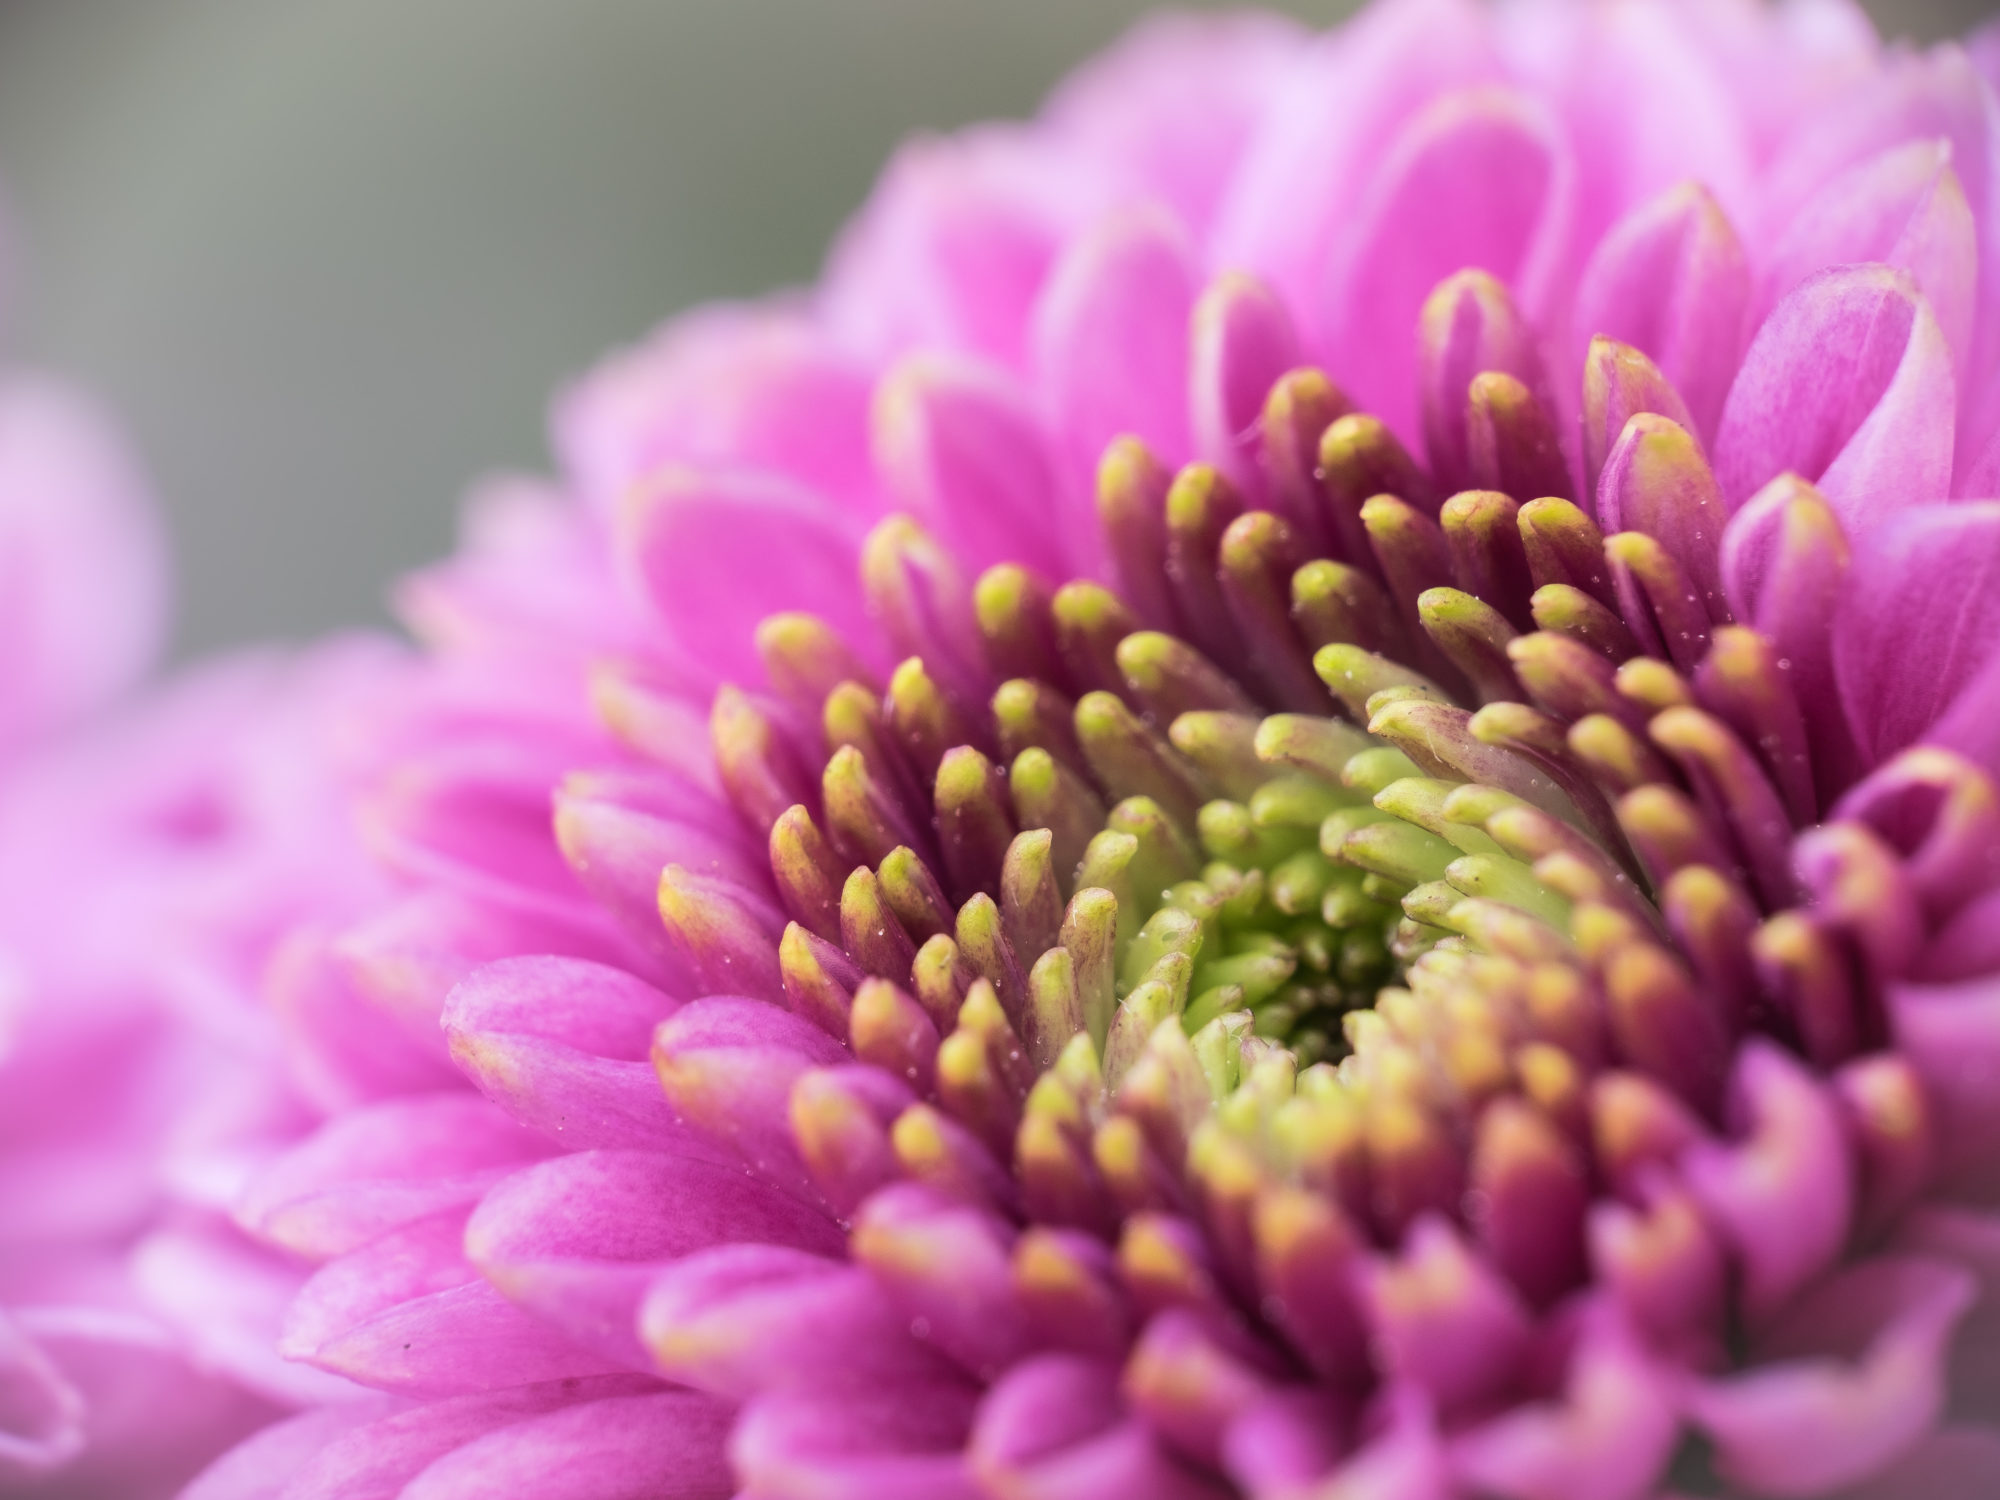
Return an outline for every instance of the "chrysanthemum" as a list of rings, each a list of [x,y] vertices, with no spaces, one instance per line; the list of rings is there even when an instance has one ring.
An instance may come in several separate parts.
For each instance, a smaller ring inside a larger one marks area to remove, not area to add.
[[[408,595],[436,650],[430,690],[383,731],[400,755],[367,815],[407,894],[293,975],[334,1016],[377,1026],[339,1065],[365,1099],[256,1184],[238,1218],[269,1241],[326,1262],[290,1309],[284,1349],[386,1394],[273,1429],[217,1467],[191,1495],[878,1496],[1982,1496],[1997,1487],[2000,1068],[2000,502],[2000,301],[1993,93],[1964,52],[1883,53],[1840,7],[1527,5],[1495,14],[1408,0],[1314,42],[1267,21],[1155,27],[1065,87],[1036,124],[917,144],[900,156],[808,300],[696,316],[576,391],[558,423],[574,496],[495,495],[465,556]],[[477,1090],[436,1086],[444,1055]]]

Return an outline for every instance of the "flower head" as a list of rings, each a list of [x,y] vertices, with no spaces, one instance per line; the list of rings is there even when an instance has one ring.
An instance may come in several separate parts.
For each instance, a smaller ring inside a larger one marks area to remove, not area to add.
[[[573,392],[558,423],[578,504],[517,490],[487,502],[474,548],[409,596],[439,647],[430,695],[395,730],[403,758],[369,812],[411,894],[329,952],[363,1007],[440,1025],[471,1084],[354,1109],[265,1176],[238,1209],[253,1232],[325,1262],[290,1311],[285,1348],[390,1396],[272,1430],[196,1493],[330,1493],[477,1494],[531,1475],[542,1493],[869,1496],[1875,1496],[2000,1479],[1990,1345],[2000,803],[2000,631],[1999,453],[1988,86],[1962,52],[1881,55],[1841,9],[1531,5],[1496,14],[1412,0],[1314,42],[1262,21],[1153,29],[1064,89],[1041,122],[909,147],[807,301],[699,315]],[[369,1098],[424,1059],[416,1040],[368,1060]]]

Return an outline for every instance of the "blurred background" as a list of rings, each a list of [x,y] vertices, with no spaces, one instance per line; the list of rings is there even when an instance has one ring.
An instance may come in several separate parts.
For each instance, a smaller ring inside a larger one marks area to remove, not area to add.
[[[133,432],[166,503],[180,556],[179,652],[381,617],[384,582],[448,547],[458,496],[480,472],[543,464],[543,407],[554,384],[685,304],[805,280],[894,142],[912,129],[1027,112],[1062,73],[1149,7],[1140,0],[42,0],[0,0],[0,175],[8,211],[4,348],[83,380],[112,402]],[[1868,6],[1883,31],[1931,41],[1982,21],[2000,0],[1878,0]],[[1324,22],[1353,8],[1342,0],[1308,0],[1285,7]]]

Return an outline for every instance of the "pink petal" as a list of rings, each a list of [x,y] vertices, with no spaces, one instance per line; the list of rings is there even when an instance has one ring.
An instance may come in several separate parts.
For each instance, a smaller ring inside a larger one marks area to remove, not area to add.
[[[1446,1410],[1487,1398],[1509,1385],[1526,1353],[1530,1329],[1529,1315],[1512,1290],[1485,1262],[1472,1254],[1454,1227],[1436,1216],[1425,1216],[1411,1228],[1398,1255],[1376,1267],[1366,1288],[1378,1340],[1378,1359],[1392,1379],[1424,1392]]]
[[[1057,578],[1069,573],[1067,558],[1087,542],[1081,535],[1082,511],[1066,526],[1065,478],[1054,460],[1049,434],[1022,394],[999,371],[925,354],[896,367],[877,389],[873,447],[885,487],[896,502],[953,549],[959,561],[976,571],[999,561],[1019,561]]]
[[[769,887],[769,853],[751,843],[732,811],[728,823],[713,821],[686,807],[684,796],[655,797],[655,790],[672,780],[612,772],[570,774],[554,792],[554,838],[581,886],[618,919],[633,942],[649,952],[664,972],[672,972],[672,948],[659,918],[659,874],[669,863],[704,877],[729,880],[755,890]]]
[[[1019,1357],[1024,1347],[1026,1330],[1011,1258],[1014,1227],[993,1213],[946,1197],[927,1186],[905,1182],[878,1191],[855,1216],[852,1253],[856,1261],[868,1267],[912,1320],[925,1325],[924,1337],[972,1372],[988,1379]]]
[[[759,1396],[744,1408],[729,1441],[729,1454],[745,1493],[763,1500],[982,1500],[960,1450],[971,1420],[974,1398],[971,1390],[935,1382],[865,1385],[853,1389]]]
[[[14,1307],[0,1317],[0,1389],[5,1415],[0,1417],[0,1492],[69,1497],[114,1495],[132,1500],[165,1500],[213,1454],[274,1416],[273,1406],[244,1392],[225,1376],[197,1367],[155,1319],[102,1303],[52,1301]]]
[[[1823,804],[1859,773],[1858,752],[1841,705],[1834,662],[1834,633],[1826,628],[1841,607],[1851,560],[1848,541],[1824,496],[1793,474],[1774,480],[1738,510],[1725,527],[1720,562],[1725,595],[1734,619],[1763,633],[1790,665],[1793,687],[1811,731],[1814,768]]]
[[[1294,307],[1312,307],[1329,257],[1371,175],[1406,122],[1436,99],[1453,91],[1495,81],[1500,77],[1487,11],[1464,0],[1421,0],[1364,9],[1349,26],[1315,39],[1275,83],[1266,110],[1220,210],[1213,249],[1216,262],[1256,270]]]
[[[1730,1085],[1732,1110],[1740,1116],[1744,1137],[1733,1143],[1698,1141],[1687,1149],[1679,1166],[1687,1185],[1734,1251],[1741,1267],[1741,1299],[1752,1321],[1769,1317],[1808,1281],[1824,1272],[1840,1254],[1849,1230],[1855,1193],[1845,1138],[1834,1102],[1800,1062],[1771,1043],[1754,1039],[1741,1050]]]
[[[355,1388],[279,1356],[276,1344],[285,1309],[306,1277],[296,1263],[253,1245],[227,1225],[180,1225],[156,1230],[134,1248],[130,1262],[131,1277],[144,1302],[174,1330],[182,1347],[203,1369],[220,1374],[278,1404],[290,1407],[355,1397]]]
[[[2000,970],[2000,891],[1989,891],[1964,905],[1934,938],[1915,971],[1915,978],[1940,981],[1969,979]]]
[[[1600,1302],[1584,1315],[1585,1326],[1572,1353],[1561,1399],[1521,1406],[1452,1440],[1452,1470],[1476,1490],[1529,1500],[1635,1500],[1647,1494],[1671,1454],[1679,1425],[1669,1384],[1617,1309]]]
[[[474,1201],[511,1169],[547,1153],[546,1143],[510,1121],[486,1101],[466,1092],[380,1104],[340,1117],[278,1161],[254,1183],[238,1209],[238,1219],[251,1233],[300,1254],[321,1257],[340,1254],[396,1227]]]
[[[1642,531],[1661,542],[1685,571],[1711,619],[1727,619],[1720,560],[1728,512],[1722,494],[1694,436],[1666,417],[1643,412],[1630,418],[1607,456],[1597,490],[1597,518],[1604,532]]]
[[[1398,1381],[1386,1386],[1362,1441],[1319,1492],[1336,1500],[1455,1500],[1456,1494],[1434,1412],[1426,1396],[1415,1387]]]
[[[0,1475],[41,1473],[61,1468],[85,1449],[87,1405],[83,1393],[70,1382],[53,1359],[15,1322],[0,1313],[0,1392],[4,1392],[5,1423],[0,1425]]]
[[[278,1021],[289,1071],[301,1096],[317,1110],[332,1113],[398,1097],[452,1089],[459,1081],[437,1047],[435,1037],[421,1038],[369,1002],[348,977],[317,931],[296,930],[271,957],[265,984],[266,997]]]
[[[833,1221],[766,1184],[745,1178],[742,1169],[652,1152],[603,1150],[574,1153],[518,1172],[488,1192],[466,1226],[467,1257],[507,1297],[568,1333],[575,1341],[633,1369],[650,1368],[635,1326],[640,1298],[662,1265],[697,1250],[729,1242],[775,1243],[828,1254],[840,1251],[845,1238]]]
[[[1239,14],[1163,14],[1149,17],[1062,81],[1040,111],[1040,121],[1093,160],[1104,162],[1117,180],[1135,182],[1142,196],[1166,203],[1186,226],[1197,232],[1207,227],[1274,89],[1287,76],[1305,38],[1290,19],[1250,12]]]
[[[665,1098],[647,1056],[652,1030],[681,1003],[622,971],[578,960],[520,957],[479,969],[453,992],[442,1021],[455,1061],[482,1091],[512,1118],[569,1149],[629,1145],[731,1161],[734,1155],[707,1134],[680,1121]]]
[[[816,1390],[852,1384],[897,1383],[926,1380],[954,1386],[962,1377],[941,1355],[912,1336],[910,1319],[867,1270],[783,1246],[739,1243],[693,1253],[655,1276],[640,1310],[639,1331],[657,1369],[677,1381],[733,1400],[779,1389]]]
[[[2000,731],[1995,725],[2000,685],[2000,501],[1923,507],[1867,531],[1857,538],[1855,568],[1833,625],[1834,659],[1846,715],[1866,759],[1873,764],[1921,738],[1944,744],[1990,766],[2000,766]]]
[[[471,1441],[509,1424],[596,1398],[642,1392],[656,1387],[641,1377],[611,1376],[520,1387],[435,1401],[381,1416],[370,1406],[364,1409],[373,1419],[338,1433],[293,1470],[284,1500],[397,1500],[405,1483],[435,1461]]]
[[[842,632],[855,649],[869,655],[872,647],[858,581],[860,527],[809,492],[777,480],[675,469],[630,492],[619,513],[619,548],[689,666],[711,681],[762,682],[763,674],[754,639],[755,626],[770,614],[788,610],[816,613]]]
[[[2000,1413],[2000,1219],[1985,1209],[1933,1203],[1917,1205],[1896,1227],[1886,1251],[1950,1265],[1977,1278],[1978,1298],[1959,1326],[1952,1347],[1948,1387],[1955,1419],[1978,1423],[1991,1432]]]
[[[1961,48],[1948,46],[1890,57],[1845,89],[1837,107],[1821,113],[1811,128],[1794,130],[1785,150],[1770,166],[1765,196],[1772,224],[1782,224],[1833,176],[1901,144],[1942,139],[1950,141],[1953,168],[1965,191],[1973,222],[1979,227],[1981,259],[1977,276],[1980,313],[1971,357],[1974,371],[1990,371],[2000,333],[2000,284],[1995,284],[2000,252],[1990,228],[1996,203],[1993,174],[1998,161],[1989,94]]]
[[[383,864],[419,883],[445,885],[485,899],[571,914],[588,909],[573,875],[563,862],[549,830],[549,787],[575,760],[572,746],[484,727],[480,732],[440,735],[433,743],[397,759],[390,774],[369,789],[361,809],[364,831]]]
[[[1283,303],[1258,280],[1242,272],[1225,272],[1210,283],[1194,306],[1190,336],[1188,407],[1196,456],[1215,466],[1254,501],[1262,502],[1266,478],[1257,460],[1259,423],[1267,395],[1279,377],[1302,362],[1298,339]]]
[[[1415,439],[1416,362],[1411,333],[1425,299],[1442,278],[1467,267],[1486,270],[1515,289],[1531,310],[1554,268],[1550,261],[1566,232],[1568,167],[1556,138],[1535,105],[1515,94],[1490,89],[1443,99],[1408,124],[1355,209],[1353,224],[1330,262],[1325,287],[1326,320],[1320,342],[1329,370],[1361,408],[1376,413],[1411,445]]]
[[[503,959],[480,968],[456,986],[445,1005],[441,1023],[449,1037],[493,1034],[558,1042],[587,1055],[626,1061],[645,1061],[656,1025],[680,1010],[685,1003],[619,969],[582,960],[540,956]]]
[[[1674,188],[1629,213],[1601,241],[1583,272],[1572,319],[1578,346],[1601,334],[1636,347],[1651,358],[1686,403],[1698,435],[1712,442],[1745,340],[1751,277],[1741,242],[1717,202],[1697,184]]]
[[[1017,128],[985,127],[947,138],[921,137],[906,144],[889,163],[868,202],[835,243],[818,302],[838,342],[885,363],[916,347],[940,348],[1018,368],[1026,351],[1030,310],[1066,236],[1104,203],[1111,185],[1093,163],[1053,163],[1048,144]]]
[[[402,1490],[400,1500],[482,1500],[499,1493],[533,1494],[539,1500],[722,1500],[733,1492],[724,1447],[731,1419],[728,1409],[690,1392],[660,1392],[592,1400],[521,1420],[469,1442],[431,1464]]]
[[[1168,1307],[1155,1313],[1145,1324],[1123,1367],[1119,1388],[1134,1413],[1160,1442],[1185,1459],[1208,1470],[1223,1466],[1225,1441],[1237,1424],[1285,1390],[1274,1378],[1278,1363],[1269,1353],[1207,1316],[1189,1309]]]
[[[1107,443],[1122,434],[1137,436],[1161,459],[1176,467],[1188,457],[1188,379],[1189,319],[1196,291],[1192,252],[1181,229],[1159,212],[1136,211],[1114,212],[1069,246],[1045,285],[1034,314],[1034,363],[1046,412],[1061,438],[1072,475],[1088,482]]]
[[[1757,163],[1748,120],[1722,55],[1684,8],[1661,3],[1579,7],[1545,6],[1500,12],[1499,22],[1522,82],[1558,103],[1577,161],[1580,235],[1588,241],[1638,203],[1691,179],[1702,183],[1735,218],[1752,202]]]
[[[1831,266],[1877,261],[1907,272],[1932,309],[1962,373],[1971,354],[1978,260],[1975,224],[1952,162],[1952,146],[1947,138],[1898,145],[1853,168],[1826,185],[1791,224],[1772,251],[1765,267],[1760,310],[1766,312],[1813,273]]]
[[[1331,1473],[1350,1437],[1351,1415],[1323,1389],[1296,1387],[1277,1392],[1240,1416],[1232,1425],[1224,1443],[1223,1468],[1240,1488],[1256,1495],[1310,1483]]]
[[[1946,1263],[1912,1257],[1882,1257],[1862,1263],[1821,1284],[1774,1332],[1773,1360],[1738,1375],[1698,1384],[1689,1395],[1693,1415],[1716,1446],[1716,1470],[1733,1483],[1770,1497],[1815,1496],[1869,1477],[1907,1450],[1936,1422],[1945,1405],[1945,1363],[1953,1330],[1974,1296],[1972,1278]]]
[[[1895,1047],[1916,1069],[1939,1116],[1936,1137],[1942,1151],[1941,1176],[1959,1191],[1987,1192],[2000,1183],[2000,1091],[1993,1083],[2000,1075],[2000,980],[1989,974],[1952,984],[1922,985],[1904,982],[1890,985],[1886,1006]]]
[[[485,1282],[477,1281],[400,1303],[354,1325],[312,1352],[314,1364],[379,1389],[425,1395],[455,1395],[522,1384],[617,1373],[620,1365],[584,1349],[513,1304]]]
[[[395,1017],[408,1034],[426,1036],[442,1046],[438,1022],[452,988],[481,965],[522,952],[608,962],[621,951],[597,926],[566,921],[557,913],[498,906],[458,890],[420,890],[382,909],[357,926],[346,929],[331,942],[331,954],[353,986],[377,1008]]]
[[[799,1158],[790,1127],[789,1108],[792,1085],[809,1069],[849,1061],[848,1050],[815,1025],[771,1004],[733,997],[709,997],[692,1003],[657,1029],[652,1057],[670,1099],[683,1116],[729,1141],[754,1170],[810,1203],[819,1199]]]
[[[1043,1500],[1086,1500],[1099,1495],[1143,1495],[1161,1500],[1208,1500],[1228,1492],[1173,1460],[1143,1426],[1126,1417],[1118,1397],[1117,1373],[1112,1367],[1071,1355],[1046,1355],[1017,1364],[984,1398],[969,1446],[971,1467],[991,1492]]]
[[[220,1457],[180,1492],[179,1500],[279,1500],[297,1475],[324,1449],[354,1428],[364,1427],[400,1404],[388,1397],[316,1409],[268,1426]]]
[[[1907,274],[1886,266],[1839,267],[1811,277],[1777,305],[1754,339],[1726,403],[1715,446],[1716,474],[1734,508],[1780,473],[1795,471],[1820,488],[1850,529],[1950,493],[1956,399],[1950,349],[1933,313]]]
[[[867,446],[868,372],[843,354],[795,306],[722,306],[696,310],[675,320],[633,349],[613,354],[561,396],[554,414],[555,444],[568,474],[597,506],[608,511],[634,486],[671,464],[734,466],[779,475],[841,501],[859,515],[876,509]]]

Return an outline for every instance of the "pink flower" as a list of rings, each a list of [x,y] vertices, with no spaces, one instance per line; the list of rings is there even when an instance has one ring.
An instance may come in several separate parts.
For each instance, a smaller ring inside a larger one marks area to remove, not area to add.
[[[235,1210],[250,1233],[322,1264],[286,1313],[283,1352],[383,1394],[271,1427],[195,1483],[190,1500],[306,1495],[1575,1497],[1987,1495],[2000,1483],[1994,1072],[2000,1065],[2000,606],[2000,299],[1993,91],[1964,51],[1888,52],[1841,6],[1397,3],[1317,40],[1260,19],[1157,24],[1064,86],[1039,120],[906,147],[808,296],[689,317],[572,391],[557,416],[567,490],[516,485],[483,498],[462,556],[408,589],[429,680],[372,726],[390,767],[363,807],[398,898],[352,929],[319,922],[288,951],[299,1060],[343,1112],[254,1182]]]
[[[241,655],[137,699],[130,691],[153,657],[164,620],[165,568],[149,497],[121,443],[88,401],[47,381],[13,377],[0,390],[0,971],[0,1492],[39,1496],[166,1496],[228,1445],[283,1411],[343,1394],[341,1382],[275,1356],[274,1327],[301,1274],[230,1228],[225,1212],[252,1167],[317,1122],[284,1079],[282,1025],[259,1002],[264,967],[297,922],[346,920],[380,900],[381,882],[348,828],[332,735],[359,695],[380,693],[394,655],[375,643],[335,642],[302,656]]]

